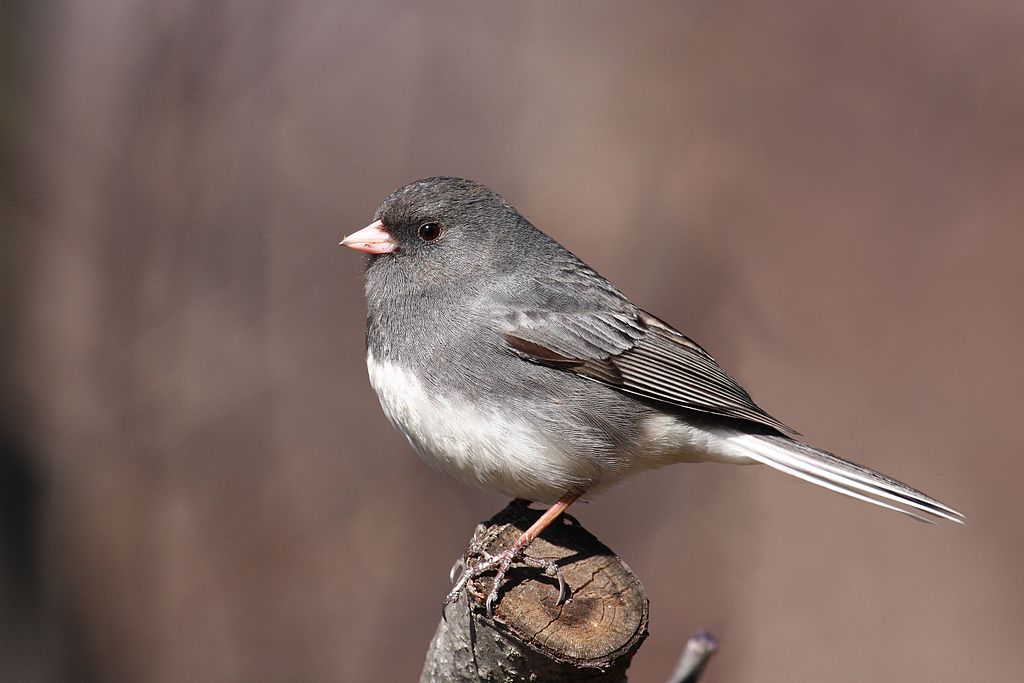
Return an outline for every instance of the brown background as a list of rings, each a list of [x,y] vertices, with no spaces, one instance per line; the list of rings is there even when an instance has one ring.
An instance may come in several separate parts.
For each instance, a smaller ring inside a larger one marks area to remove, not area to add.
[[[457,174],[487,182],[648,309],[700,339],[774,413],[818,443],[918,486],[969,514],[967,527],[926,527],[760,468],[684,465],[641,477],[575,513],[638,572],[652,597],[652,635],[634,664],[632,681],[663,681],[690,631],[708,625],[724,643],[707,681],[1007,681],[1024,672],[1020,415],[1024,221],[1024,4],[1014,1],[575,3],[453,3],[53,0],[5,5],[2,111],[3,449],[0,458],[0,678],[5,681],[362,681],[415,679],[439,613],[447,571],[478,521],[505,503],[495,495],[465,489],[428,469],[388,425],[365,378],[360,258],[335,246],[342,234],[364,225],[386,192],[420,175]]]

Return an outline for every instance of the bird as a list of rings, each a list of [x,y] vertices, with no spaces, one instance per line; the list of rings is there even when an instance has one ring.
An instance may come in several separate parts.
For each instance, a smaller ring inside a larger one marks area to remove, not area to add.
[[[485,605],[490,615],[506,573],[515,561],[540,569],[559,580],[559,603],[569,595],[559,568],[553,562],[529,557],[525,552],[532,541],[578,498],[589,498],[639,472],[677,463],[761,464],[825,488],[925,521],[964,522],[964,514],[897,480],[806,443],[801,435],[762,409],[704,348],[668,323],[633,304],[619,289],[533,224],[497,193],[473,180],[442,176],[419,179],[394,191],[379,205],[369,225],[345,237],[339,244],[367,254],[364,281],[367,315],[365,340],[368,376],[385,415],[429,464],[461,482],[550,507],[507,548],[466,565],[444,603],[453,601],[474,577],[496,572]]]

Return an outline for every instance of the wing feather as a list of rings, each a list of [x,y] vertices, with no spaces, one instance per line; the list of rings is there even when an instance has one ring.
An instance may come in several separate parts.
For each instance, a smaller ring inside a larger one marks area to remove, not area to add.
[[[638,310],[634,313],[577,311],[569,313],[521,312],[508,317],[504,337],[510,348],[526,360],[551,366],[606,384],[626,393],[670,407],[693,410],[757,423],[790,435],[795,432],[757,406],[746,391],[718,365],[710,354],[684,335],[653,316]]]

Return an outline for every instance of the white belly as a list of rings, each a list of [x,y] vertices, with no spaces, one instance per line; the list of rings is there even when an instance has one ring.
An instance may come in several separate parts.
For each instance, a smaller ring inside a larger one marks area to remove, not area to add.
[[[594,483],[594,476],[599,474],[578,459],[560,451],[532,424],[474,405],[458,396],[441,396],[435,391],[427,391],[420,380],[410,372],[392,363],[377,361],[368,351],[367,362],[369,378],[387,417],[429,464],[467,484],[479,486],[511,496],[542,502],[554,501],[569,490],[585,490]]]

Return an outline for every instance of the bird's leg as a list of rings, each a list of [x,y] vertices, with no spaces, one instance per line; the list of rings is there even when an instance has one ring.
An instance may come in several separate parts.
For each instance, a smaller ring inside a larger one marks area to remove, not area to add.
[[[482,561],[475,563],[464,563],[462,573],[445,600],[445,605],[453,602],[464,587],[475,594],[469,584],[472,580],[491,570],[497,570],[491,590],[486,599],[486,606],[488,617],[492,615],[493,606],[497,599],[499,589],[510,566],[517,560],[528,566],[541,569],[548,575],[557,578],[559,582],[559,595],[558,604],[563,603],[568,596],[568,591],[560,570],[553,561],[529,557],[523,554],[525,550],[533,540],[574,502],[581,494],[567,493],[547,510],[507,549],[499,553],[492,555],[485,550],[485,544],[475,542],[470,545],[470,554],[477,554],[483,557]],[[452,579],[455,572],[453,566]]]

